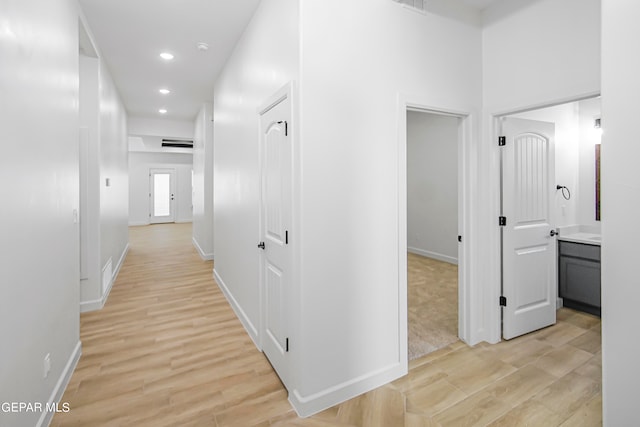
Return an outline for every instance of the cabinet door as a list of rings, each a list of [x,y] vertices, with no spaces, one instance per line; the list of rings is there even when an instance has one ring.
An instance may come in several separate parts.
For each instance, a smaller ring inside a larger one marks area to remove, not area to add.
[[[600,307],[601,302],[600,283],[600,263],[596,261],[592,261],[584,259],[562,256],[560,258],[560,296],[568,299],[598,307]]]

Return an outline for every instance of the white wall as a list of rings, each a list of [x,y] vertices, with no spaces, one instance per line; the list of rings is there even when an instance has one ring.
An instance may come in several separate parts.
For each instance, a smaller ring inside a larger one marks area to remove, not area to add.
[[[79,208],[78,149],[78,32],[77,3],[71,0],[35,0],[27,2],[1,2],[0,56],[2,60],[0,71],[0,139],[3,143],[0,172],[0,180],[3,184],[3,206],[0,213],[0,322],[2,329],[2,344],[0,348],[0,402],[38,402],[44,405],[60,398],[80,354],[79,329],[79,229],[72,213]],[[39,412],[8,413],[0,410],[0,425],[20,427],[47,424],[51,417]],[[43,360],[48,353],[51,359],[51,370],[47,378],[43,378]]]
[[[602,151],[602,267],[603,413],[605,426],[621,426],[634,424],[637,417],[637,385],[640,381],[640,371],[637,364],[640,359],[640,343],[635,337],[639,322],[637,315],[640,290],[638,283],[638,256],[637,243],[640,239],[640,228],[638,224],[638,213],[640,209],[640,169],[637,162],[640,157],[640,146],[637,142],[637,100],[640,95],[640,57],[629,48],[640,38],[640,2],[629,0],[603,0],[602,115],[603,132]]]
[[[99,118],[100,100],[100,60],[96,57],[80,55],[79,69],[80,75],[80,93],[79,114],[81,131],[80,146],[80,215],[81,233],[80,237],[81,263],[80,298],[81,311],[98,308],[102,305],[102,272],[100,235],[100,136],[99,132],[100,124]]]
[[[259,210],[258,145],[259,123],[257,109],[259,105],[289,81],[298,79],[298,0],[263,0],[215,84],[214,115],[214,225],[215,274],[217,282],[226,293],[233,307],[254,341],[259,342],[260,310],[258,267]]]
[[[184,138],[193,138],[194,132],[193,121],[183,120],[176,120],[160,118],[151,118],[147,117],[131,116],[128,121],[128,134],[133,135],[151,135],[167,137]]]
[[[100,58],[99,49],[83,16],[81,15],[82,50],[95,57],[81,56],[79,61],[80,85],[80,111],[81,143],[86,145],[81,151],[82,184],[81,189],[83,232],[81,239],[81,249],[86,259],[86,268],[83,260],[83,275],[80,285],[81,311],[90,311],[102,308],[128,250],[128,148],[126,111],[106,64]]]
[[[192,195],[193,213],[193,241],[194,245],[203,259],[213,259],[213,121],[213,106],[209,103],[204,103],[196,119],[194,135],[193,160],[193,191]]]
[[[161,168],[175,169],[175,207],[176,211],[175,222],[190,222],[192,218],[192,176],[193,154],[129,152],[129,210],[128,225],[146,225],[150,223],[150,207],[149,194],[151,190],[149,175],[150,169]]]
[[[441,12],[415,13],[389,0],[317,1],[301,0],[301,117],[300,246],[302,250],[299,282],[302,287],[299,307],[300,355],[299,384],[292,397],[295,406],[305,413],[316,411],[384,383],[406,373],[406,302],[401,300],[407,284],[401,282],[400,217],[399,101],[400,94],[435,108],[478,113],[481,102],[481,32],[472,15],[448,9],[446,3],[440,2]]]
[[[458,147],[460,119],[456,117],[409,111],[407,117],[407,209],[408,213],[407,226],[407,240],[409,252],[456,264],[458,259]]]
[[[482,132],[483,140],[478,159],[478,200],[482,200],[478,214],[478,239],[483,242],[483,249],[474,261],[480,268],[476,273],[480,282],[486,284],[482,290],[484,302],[484,330],[480,339],[495,342],[500,341],[500,309],[496,302],[500,294],[500,284],[499,228],[495,225],[499,210],[499,152],[495,140],[493,115],[562,102],[600,93],[600,0],[540,0],[534,1],[504,0],[489,8],[484,14],[483,45],[483,93],[484,111]]]

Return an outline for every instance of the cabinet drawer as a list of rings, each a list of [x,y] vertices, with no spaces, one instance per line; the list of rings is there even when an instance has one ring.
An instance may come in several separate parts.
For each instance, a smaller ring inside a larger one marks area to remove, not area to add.
[[[570,256],[600,261],[600,246],[562,241],[559,241],[559,252],[560,256]]]

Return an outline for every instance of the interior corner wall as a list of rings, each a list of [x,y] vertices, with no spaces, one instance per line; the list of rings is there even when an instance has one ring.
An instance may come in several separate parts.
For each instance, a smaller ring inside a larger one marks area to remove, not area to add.
[[[305,334],[301,337],[299,383],[291,398],[299,411],[308,415],[381,385],[407,373],[407,359],[400,356],[406,344],[400,332],[406,324],[406,301],[399,301],[406,284],[400,283],[399,143],[399,97],[404,95],[437,109],[469,112],[473,122],[481,108],[481,29],[477,22],[461,20],[429,11],[422,15],[392,1],[382,0],[325,1],[301,0],[301,169],[301,292],[299,328]]]
[[[258,107],[287,83],[298,79],[298,47],[299,35],[298,0],[262,0],[260,4],[216,82],[214,90],[214,248],[216,257],[214,271],[216,279],[253,340],[258,344],[260,323],[259,255],[256,246],[259,236],[259,159],[258,148],[259,122]]]
[[[100,257],[102,269],[108,268],[110,262],[112,275],[106,279],[110,283],[102,283],[102,290],[101,295],[104,300],[127,253],[129,241],[128,228],[128,204],[129,198],[127,113],[106,65],[101,60],[100,71],[100,229]]]
[[[211,103],[205,103],[200,110],[195,122],[193,157],[193,193],[192,197],[193,211],[193,241],[194,245],[203,259],[213,259],[213,140],[213,107]]]
[[[600,0],[538,0],[530,2],[499,2],[485,11],[483,33],[483,63],[484,107],[491,113],[502,112],[546,104],[560,100],[571,100],[575,97],[600,92]]]
[[[0,402],[24,402],[45,404],[59,401],[80,355],[79,316],[79,229],[73,214],[79,209],[78,145],[79,53],[77,4],[75,0],[33,0],[4,2],[0,5],[2,19],[0,83],[0,139],[3,143],[0,180],[3,184],[3,204],[0,214],[0,322],[2,326],[2,343],[0,347]],[[47,425],[53,415],[38,411],[7,412],[4,405],[0,415],[0,425],[16,427]],[[43,367],[45,355],[50,355],[51,369],[45,378]]]
[[[479,282],[487,284],[483,289],[484,298],[483,307],[493,307],[484,311],[484,340],[495,342],[500,341],[500,308],[494,303],[500,295],[499,286],[492,285],[500,282],[499,230],[494,224],[499,211],[499,150],[494,141],[497,131],[494,127],[493,115],[571,100],[600,93],[600,0],[539,0],[533,2],[517,1],[499,2],[485,11],[482,35],[483,69],[483,98],[482,139],[478,153],[478,188],[477,199],[483,201],[477,212],[478,230],[478,240],[483,242],[483,249],[474,260],[477,265],[483,267],[476,272]]]
[[[640,3],[632,0],[602,0],[602,53],[602,123],[603,127],[602,154],[602,324],[603,426],[620,426],[633,424],[637,418],[637,385],[639,380],[638,361],[640,357],[640,342],[634,338],[634,331],[638,324],[637,315],[640,292],[637,269],[638,259],[637,243],[640,238],[640,228],[638,224],[638,213],[640,209],[640,169],[637,162],[640,157],[640,146],[634,136],[637,132],[637,100],[640,95],[640,57],[630,50],[630,46],[640,39]]]
[[[192,222],[192,180],[193,154],[175,153],[129,152],[129,208],[128,225],[133,226],[146,225],[150,223],[151,208],[149,195],[151,191],[149,174],[151,169],[161,169],[166,168],[175,170],[175,222]]]
[[[407,117],[407,237],[408,251],[420,255],[455,264],[458,263],[458,147],[460,119],[456,117],[409,111]]]

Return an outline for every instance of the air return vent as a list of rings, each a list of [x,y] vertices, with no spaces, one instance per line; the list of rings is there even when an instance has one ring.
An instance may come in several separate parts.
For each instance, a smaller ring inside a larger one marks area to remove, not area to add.
[[[427,0],[392,0],[394,1],[416,10],[423,12],[425,11],[426,3]]]
[[[188,148],[193,148],[193,140],[179,139],[167,139],[163,138],[162,141],[162,147],[167,147]]]

